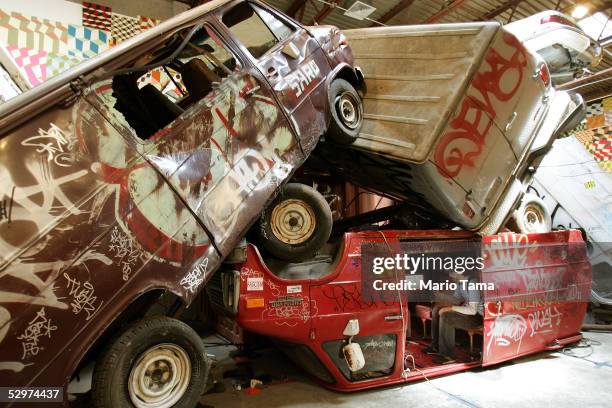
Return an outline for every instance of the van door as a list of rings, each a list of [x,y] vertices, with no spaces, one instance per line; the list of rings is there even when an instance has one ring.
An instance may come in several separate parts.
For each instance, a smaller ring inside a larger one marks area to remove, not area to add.
[[[589,299],[591,274],[585,247],[579,231],[563,231],[543,234],[502,234],[485,237],[483,241],[483,256],[486,264],[482,274],[483,282],[492,284],[494,288],[483,292],[485,304],[483,351],[483,365],[489,365],[546,349],[554,348],[578,339],[582,322]]]
[[[327,280],[317,282],[310,287],[312,303],[311,309],[312,319],[312,347],[327,367],[335,367],[337,381],[350,382],[388,376],[402,368],[401,346],[405,340],[405,329],[402,316],[409,322],[407,307],[403,309],[400,302],[381,298],[374,294],[362,292],[361,244],[374,243],[395,245],[398,239],[390,236],[383,238],[377,233],[374,237],[355,234],[347,235],[343,256],[336,269],[339,273]],[[352,338],[352,342],[359,343],[365,358],[365,367],[355,372],[350,372],[342,354],[342,347],[348,343],[348,337],[342,334],[349,320],[358,320],[360,333]]]
[[[271,85],[285,110],[292,118],[302,141],[307,141],[310,136],[316,141],[327,127],[326,104],[327,93],[324,86],[326,78],[331,69],[324,53],[317,41],[303,28],[284,18],[274,11],[261,5],[248,2],[241,2],[223,14],[222,20],[245,54],[249,56]]]

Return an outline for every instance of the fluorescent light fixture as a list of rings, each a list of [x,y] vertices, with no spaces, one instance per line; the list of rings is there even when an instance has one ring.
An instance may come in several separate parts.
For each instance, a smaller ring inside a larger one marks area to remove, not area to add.
[[[583,18],[588,12],[589,11],[588,8],[582,5],[577,5],[572,12],[572,17],[579,19]]]
[[[344,15],[351,17],[358,20],[362,20],[370,16],[376,9],[375,7],[371,6],[360,1],[356,1],[345,11]]]

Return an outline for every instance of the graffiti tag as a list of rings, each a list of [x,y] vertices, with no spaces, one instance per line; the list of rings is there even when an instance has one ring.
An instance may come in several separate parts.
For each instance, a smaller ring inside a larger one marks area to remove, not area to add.
[[[520,87],[524,74],[523,69],[526,65],[526,54],[521,44],[512,35],[506,34],[503,38],[504,42],[515,50],[508,59],[492,47],[488,52],[485,58],[490,70],[477,72],[471,87],[478,93],[477,98],[466,96],[463,100],[458,114],[450,122],[451,131],[447,133],[442,137],[434,154],[434,160],[442,176],[451,178],[457,176],[465,166],[475,166],[474,162],[480,155],[485,144],[485,140],[497,114],[491,99],[491,95],[501,102],[509,101],[516,93]]]
[[[44,349],[40,344],[39,345],[41,337],[51,338],[51,333],[57,329],[57,326],[53,326],[50,318],[47,318],[44,306],[37,313],[35,317],[31,320],[23,333],[17,337],[18,340],[22,340],[22,348],[23,350],[21,359],[23,360],[38,355],[40,351]]]
[[[196,292],[198,288],[204,281],[205,276],[208,264],[208,257],[204,261],[199,264],[188,273],[180,282],[181,285],[192,293]]]

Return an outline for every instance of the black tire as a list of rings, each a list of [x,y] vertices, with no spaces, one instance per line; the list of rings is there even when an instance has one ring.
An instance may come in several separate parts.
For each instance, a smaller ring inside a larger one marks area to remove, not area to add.
[[[273,256],[286,261],[299,261],[311,257],[326,243],[330,236],[333,222],[331,209],[323,196],[314,189],[303,184],[291,183],[285,186],[281,192],[264,211],[260,219],[258,231],[259,239],[263,248]]]
[[[330,112],[332,117],[329,128],[326,134],[333,142],[341,144],[352,144],[357,138],[361,130],[363,123],[363,104],[361,99],[354,87],[350,83],[345,80],[337,78],[332,82],[328,91]],[[354,116],[355,120],[348,120]]]
[[[184,380],[170,388],[178,391],[173,395],[168,395],[176,400],[166,399],[165,404],[154,405],[159,408],[166,407],[192,408],[196,406],[205,386],[209,369],[209,363],[206,357],[204,345],[197,333],[183,322],[170,318],[161,316],[148,318],[135,322],[111,342],[98,359],[95,366],[92,385],[92,405],[99,408],[124,407],[136,407],[130,396],[138,394],[133,391],[135,386],[130,384],[131,375],[136,377],[140,366],[139,362],[144,356],[151,357],[159,353],[167,353],[165,358],[159,358],[160,366],[156,365],[150,377],[157,375],[162,381],[170,366],[167,362],[173,358],[184,361],[188,358],[190,365],[190,373],[183,376],[176,375]],[[178,392],[183,388],[185,392]],[[183,384],[188,380],[187,386]],[[147,368],[153,367],[149,364]]]
[[[519,208],[515,210],[512,216],[513,220],[517,227],[519,233],[541,233],[550,232],[552,229],[552,217],[544,201],[535,194],[528,193],[523,196]]]

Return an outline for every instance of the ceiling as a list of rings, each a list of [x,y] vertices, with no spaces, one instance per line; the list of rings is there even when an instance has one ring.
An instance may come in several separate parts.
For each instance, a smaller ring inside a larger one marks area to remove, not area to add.
[[[381,25],[422,24],[496,20],[505,24],[547,10],[557,10],[570,14],[577,5],[584,5],[589,9],[588,16],[600,11],[609,16],[612,11],[612,1],[608,0],[360,0],[376,9],[366,20],[360,20],[344,15],[344,10],[350,7],[356,0],[263,0],[307,25],[320,24],[331,24],[343,29],[367,27]],[[563,85],[563,89],[571,89],[582,94],[587,101],[612,95],[612,39],[601,39],[604,50],[604,57],[600,65],[593,70],[593,76],[579,79]]]

